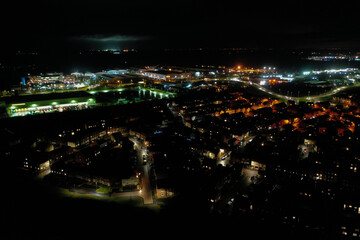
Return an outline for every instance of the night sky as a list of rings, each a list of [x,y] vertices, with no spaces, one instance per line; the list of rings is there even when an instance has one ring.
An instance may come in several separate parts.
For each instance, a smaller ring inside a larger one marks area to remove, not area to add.
[[[1,15],[3,41],[2,50],[40,50],[69,49],[154,48],[219,47],[310,48],[321,48],[336,47],[357,48],[360,44],[360,20],[358,10],[360,6],[359,1],[327,1],[323,3],[316,1],[235,1],[223,0],[219,1],[191,0],[171,1],[159,0],[152,1],[136,0],[103,0],[99,1],[87,0],[36,0],[32,1],[11,1]]]

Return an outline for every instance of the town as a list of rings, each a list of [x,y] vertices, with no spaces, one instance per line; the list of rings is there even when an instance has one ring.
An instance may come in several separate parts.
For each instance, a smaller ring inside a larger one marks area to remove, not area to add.
[[[68,75],[57,73],[38,76],[28,76],[16,91],[4,93],[1,135],[4,142],[1,146],[1,159],[25,179],[50,187],[56,196],[67,197],[72,196],[102,199],[124,199],[137,202],[141,206],[157,206],[161,214],[179,207],[184,210],[183,214],[200,212],[206,216],[230,217],[243,221],[254,221],[261,225],[282,226],[283,231],[314,236],[360,237],[360,220],[359,181],[360,153],[358,148],[360,133],[360,114],[357,87],[360,76],[357,69],[343,69],[304,73],[282,73],[274,67],[266,67],[258,69],[236,66],[232,68],[205,66],[194,69],[181,69],[176,67],[156,68],[148,66],[137,70],[110,70],[99,73],[75,73]],[[299,94],[285,94],[283,90],[299,81],[310,81]],[[320,74],[337,75],[338,81],[313,79]],[[308,92],[316,92],[316,98]]]

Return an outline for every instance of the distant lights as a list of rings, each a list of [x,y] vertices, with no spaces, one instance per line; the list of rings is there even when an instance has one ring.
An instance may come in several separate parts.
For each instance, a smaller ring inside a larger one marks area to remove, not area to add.
[[[265,70],[276,70],[276,68],[274,67],[266,67],[266,66],[262,68]]]

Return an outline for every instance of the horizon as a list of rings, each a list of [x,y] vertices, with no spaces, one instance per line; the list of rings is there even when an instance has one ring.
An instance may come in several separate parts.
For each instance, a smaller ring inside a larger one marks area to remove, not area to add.
[[[152,48],[241,47],[274,48],[357,48],[360,43],[360,36],[357,30],[360,21],[357,17],[358,2],[344,1],[340,4],[336,1],[327,1],[326,3],[305,1],[294,1],[290,4],[278,1],[266,2],[255,2],[244,1],[235,3],[228,1],[211,4],[201,0],[193,1],[174,1],[170,3],[163,1],[155,1],[149,2],[141,0],[119,2],[110,0],[100,2],[79,0],[77,1],[33,1],[20,4],[10,3],[7,14],[1,16],[1,20],[7,23],[2,30],[5,42],[0,47],[2,51],[33,49],[37,51],[54,49],[54,47],[65,50],[69,49],[144,48]]]

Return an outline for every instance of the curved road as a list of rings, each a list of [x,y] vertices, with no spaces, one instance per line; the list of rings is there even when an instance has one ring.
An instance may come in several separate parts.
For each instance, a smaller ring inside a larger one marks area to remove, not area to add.
[[[304,99],[306,99],[310,101],[318,101],[320,98],[327,97],[331,96],[340,92],[348,89],[353,87],[357,87],[360,86],[360,84],[353,85],[349,86],[343,86],[318,95],[314,95],[305,97],[295,97],[283,95],[275,92],[263,87],[260,85],[256,83],[245,81],[237,79],[233,79],[233,81],[240,82],[244,83],[249,84],[264,92],[279,98],[284,98],[288,100],[298,101]]]

